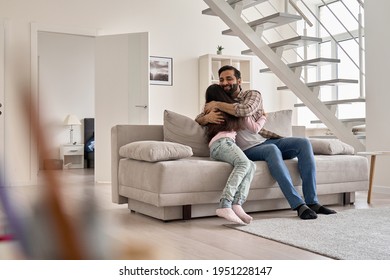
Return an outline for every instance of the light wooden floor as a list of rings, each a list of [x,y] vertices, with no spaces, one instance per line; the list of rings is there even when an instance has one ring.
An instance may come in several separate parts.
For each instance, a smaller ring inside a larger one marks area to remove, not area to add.
[[[223,226],[226,221],[218,217],[200,218],[184,221],[163,222],[137,213],[130,213],[125,205],[119,205],[111,203],[111,192],[109,184],[100,184],[94,183],[93,170],[89,169],[55,170],[58,179],[62,182],[61,195],[64,208],[69,215],[77,216],[87,201],[91,201],[92,194],[95,198],[96,206],[94,212],[101,222],[101,226],[95,234],[99,241],[105,244],[110,244],[112,251],[108,258],[158,259],[207,260],[237,259],[296,260],[323,260],[328,258],[300,249],[262,238]],[[44,189],[44,173],[40,173],[41,183],[37,186],[9,187],[9,192],[13,204],[17,204],[20,212],[30,212],[42,196],[40,190]],[[356,196],[356,201],[354,205],[346,206],[337,205],[331,208],[338,210],[355,208],[386,207],[390,206],[390,195],[379,194],[373,193],[372,204],[368,206],[366,202],[367,192],[359,192]],[[269,217],[279,217],[296,216],[296,212],[288,210],[257,213],[253,214],[254,219],[261,219]],[[0,211],[0,218],[5,215]]]

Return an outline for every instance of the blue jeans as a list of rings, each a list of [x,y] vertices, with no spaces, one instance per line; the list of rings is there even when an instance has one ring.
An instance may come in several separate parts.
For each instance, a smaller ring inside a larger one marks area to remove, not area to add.
[[[284,195],[293,209],[306,202],[306,204],[314,204],[318,203],[316,191],[316,170],[314,157],[312,148],[309,140],[305,138],[287,137],[288,138],[274,139],[269,139],[262,143],[246,150],[244,152],[251,161],[266,161],[268,165],[271,174],[278,183]],[[286,165],[283,160],[295,158],[296,156],[298,159],[298,167],[302,182],[302,190],[304,197],[304,201],[301,197],[292,184],[292,180]]]
[[[222,194],[221,199],[220,208],[231,208],[232,204],[237,204],[242,205],[246,200],[249,192],[250,184],[254,175],[254,172],[256,168],[255,164],[247,158],[243,151],[239,148],[231,138],[224,137],[217,140],[210,146],[210,155],[213,159],[229,163],[234,167],[228,179]]]

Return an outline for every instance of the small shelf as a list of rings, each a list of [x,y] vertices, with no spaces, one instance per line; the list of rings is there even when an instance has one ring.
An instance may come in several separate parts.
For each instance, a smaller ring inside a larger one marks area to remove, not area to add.
[[[199,105],[200,111],[202,111],[205,103],[205,91],[209,85],[219,83],[218,71],[222,66],[229,65],[233,66],[238,69],[241,73],[241,85],[244,90],[248,90],[252,88],[252,57],[244,56],[234,56],[211,54],[207,54],[199,57]]]

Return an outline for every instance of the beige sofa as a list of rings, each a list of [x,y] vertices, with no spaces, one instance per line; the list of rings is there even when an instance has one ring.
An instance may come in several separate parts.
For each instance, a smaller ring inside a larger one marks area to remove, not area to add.
[[[177,156],[176,145],[173,155],[171,150],[168,154],[165,149],[154,150],[148,146],[143,150],[138,148],[146,143],[156,146],[170,143],[175,141],[166,142],[168,135],[175,135],[180,138],[177,132],[188,129],[188,124],[183,124],[183,129],[174,122],[171,128],[176,129],[176,133],[167,130],[168,124],[163,125],[118,125],[112,128],[112,151],[112,201],[116,203],[128,203],[128,209],[162,220],[189,219],[195,217],[214,216],[222,190],[232,169],[229,164],[212,160],[206,155],[199,156],[199,150],[194,143],[190,143],[191,148],[178,143],[180,156]],[[325,205],[336,204],[346,204],[355,202],[355,191],[368,190],[368,160],[364,157],[353,155],[315,155],[317,175],[317,190],[320,202]],[[247,201],[244,205],[246,211],[251,212],[282,209],[289,209],[288,204],[276,182],[270,174],[266,162],[255,162],[257,167]],[[301,182],[297,167],[297,159],[286,161],[295,186],[301,193]]]

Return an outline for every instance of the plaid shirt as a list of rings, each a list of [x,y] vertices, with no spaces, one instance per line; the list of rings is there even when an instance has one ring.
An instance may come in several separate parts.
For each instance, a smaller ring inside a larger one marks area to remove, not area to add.
[[[262,97],[260,92],[255,90],[249,90],[247,91],[241,91],[235,99],[238,103],[235,103],[236,116],[239,117],[244,117],[253,116],[256,122],[263,114],[264,112],[263,106],[263,102]]]
[[[241,117],[245,117],[252,116],[256,122],[264,113],[262,96],[260,92],[256,90],[248,90],[246,91],[241,91],[238,95],[236,99],[235,99],[238,103],[235,104],[236,116]],[[266,129],[262,128],[259,133],[262,137],[267,138],[283,138],[277,134]]]

